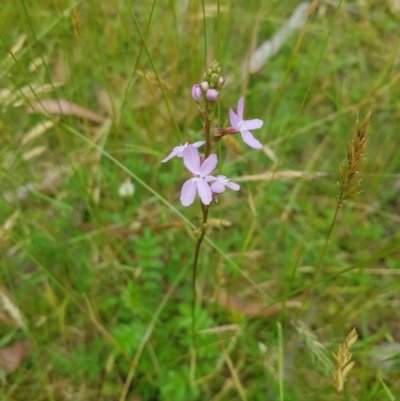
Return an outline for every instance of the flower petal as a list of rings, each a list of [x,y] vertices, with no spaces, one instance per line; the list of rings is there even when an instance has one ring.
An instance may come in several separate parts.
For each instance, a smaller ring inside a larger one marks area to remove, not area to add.
[[[209,182],[214,181],[219,179],[213,176],[207,175],[209,176],[204,177],[204,178],[206,182]]]
[[[255,149],[262,149],[263,147],[261,143],[256,139],[254,137],[249,131],[243,130],[245,131],[241,131],[242,138],[245,143],[249,146]]]
[[[201,147],[204,143],[205,144],[206,141],[199,141],[192,144],[192,145],[197,148]]]
[[[225,183],[225,186],[235,191],[238,191],[240,189],[240,185],[237,184],[229,181]]]
[[[238,130],[238,125],[241,120],[231,108],[229,111],[229,117],[230,123],[232,127],[233,128],[237,130]]]
[[[203,204],[208,205],[212,202],[212,193],[210,188],[208,184],[206,183],[204,179],[201,179],[197,181],[197,189],[200,197]]]
[[[228,179],[227,178],[227,177],[223,175],[218,175],[217,178],[220,182],[224,183],[225,182],[230,180]]]
[[[182,187],[180,199],[183,206],[190,206],[193,202],[196,195],[197,187],[195,179],[191,179],[187,181],[186,181]]]
[[[165,158],[160,162],[164,163],[168,161],[177,155],[177,152],[175,147],[174,150]]]
[[[211,191],[215,193],[221,193],[225,191],[225,186],[219,181],[215,181],[210,187]]]
[[[184,155],[187,149],[188,143],[183,144],[185,145],[181,145],[177,147],[174,149],[177,153],[177,157],[181,157],[180,158],[184,157]]]
[[[215,168],[217,164],[217,155],[215,154],[211,154],[202,164],[200,167],[199,171],[201,176],[204,177],[209,175]]]
[[[244,123],[247,129],[250,130],[261,128],[263,124],[263,121],[258,119],[254,119],[252,120],[248,120],[244,121]]]
[[[200,158],[199,153],[196,147],[192,145],[188,145],[185,150],[184,154],[183,155],[184,163],[188,170],[193,173],[195,174],[199,174],[200,166]]]
[[[244,101],[244,97],[243,96],[239,99],[238,104],[238,116],[240,120],[243,120]]]

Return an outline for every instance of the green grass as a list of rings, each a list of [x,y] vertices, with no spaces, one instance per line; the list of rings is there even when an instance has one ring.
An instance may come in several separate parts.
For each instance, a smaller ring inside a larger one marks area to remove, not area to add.
[[[241,68],[255,34],[259,44],[282,26],[296,5],[291,2],[205,2],[205,21],[201,1],[191,1],[186,12],[179,1],[136,2],[95,0],[41,2],[5,1],[0,10],[0,178],[1,182],[0,213],[0,291],[7,291],[24,318],[19,327],[0,313],[0,349],[27,339],[30,353],[13,372],[1,376],[0,398],[6,400],[252,400],[391,400],[400,394],[399,367],[400,221],[399,56],[400,20],[387,1],[343,2],[339,10],[322,0],[308,23],[297,53],[293,52],[300,33],[295,34],[261,72],[241,81]],[[246,94],[246,118],[262,118],[265,123],[255,136],[272,150],[278,161],[275,166],[267,154],[241,145],[243,156],[232,155],[223,144],[218,148],[221,172],[232,177],[288,170],[327,174],[307,180],[299,178],[241,182],[241,191],[222,195],[218,206],[211,207],[210,218],[223,218],[232,224],[228,227],[211,226],[200,256],[197,289],[198,296],[195,383],[191,382],[191,301],[191,271],[195,241],[193,230],[202,222],[199,204],[184,209],[179,202],[180,188],[187,176],[178,158],[162,165],[160,161],[176,144],[201,140],[202,127],[190,90],[201,79],[206,62],[218,59],[228,80],[221,94],[218,124],[226,126],[229,108],[235,108],[239,97]],[[357,115],[361,122],[372,105],[373,111],[365,161],[360,172],[362,194],[340,207],[317,277],[313,278],[337,206],[339,166],[346,157],[346,143],[352,137]],[[109,119],[98,125],[80,117],[25,113],[30,99],[66,99]],[[354,326],[360,337],[352,349],[354,364],[341,397],[334,392],[329,360]],[[135,195],[127,201],[118,196],[118,187],[129,177],[135,185]],[[22,141],[33,127],[50,120],[55,125],[31,141]],[[215,301],[224,290],[236,298],[229,309]],[[8,51],[25,35],[26,39],[12,57]],[[36,185],[34,191],[23,190],[27,184]],[[259,314],[253,315],[250,310],[255,304]],[[28,157],[35,148],[39,155]]]

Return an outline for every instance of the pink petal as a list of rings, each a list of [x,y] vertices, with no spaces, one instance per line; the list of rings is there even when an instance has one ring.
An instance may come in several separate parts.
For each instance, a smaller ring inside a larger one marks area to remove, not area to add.
[[[174,150],[165,158],[160,162],[164,163],[166,162],[177,155],[177,152],[175,147]]]
[[[225,191],[225,186],[219,181],[217,181],[213,183],[210,188],[212,192],[217,193],[221,193]]]
[[[263,124],[263,121],[258,119],[254,119],[252,120],[248,120],[244,121],[244,123],[247,129],[250,130],[261,128]]]
[[[256,139],[254,137],[249,131],[241,131],[242,138],[245,143],[249,146],[255,149],[262,149],[262,144]]]
[[[214,181],[218,179],[219,178],[217,178],[213,176],[207,175],[209,176],[204,177],[205,181],[208,182]]]
[[[239,185],[235,183],[227,181],[229,182],[225,183],[225,186],[235,191],[238,191],[240,189],[240,185]]]
[[[202,202],[204,203],[202,204],[209,205],[212,201],[212,193],[210,188],[208,184],[202,179],[201,179],[197,181],[197,189]]]
[[[183,145],[181,145],[175,148],[174,151],[175,149],[177,153],[177,157],[183,158],[187,149],[187,144]]]
[[[204,143],[205,145],[205,141],[199,141],[192,144],[192,145],[196,147],[197,148],[201,147]]]
[[[200,166],[200,157],[197,148],[192,145],[188,145],[186,148],[183,156],[185,165],[189,171],[195,174],[199,174]]]
[[[199,171],[201,176],[204,177],[209,175],[215,168],[217,164],[217,155],[215,154],[211,154],[203,163],[200,167],[200,169]]]
[[[229,111],[229,118],[231,126],[235,129],[238,129],[238,125],[241,120],[231,108]]]
[[[243,120],[244,101],[244,97],[241,97],[238,102],[238,116],[240,120]]]
[[[196,195],[196,192],[197,188],[196,183],[194,179],[190,179],[184,183],[183,187],[182,187],[180,199],[183,206],[190,206],[193,202]]]

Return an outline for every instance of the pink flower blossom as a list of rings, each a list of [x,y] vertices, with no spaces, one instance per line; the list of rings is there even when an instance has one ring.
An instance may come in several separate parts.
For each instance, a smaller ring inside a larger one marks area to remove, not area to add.
[[[258,119],[248,120],[243,120],[244,99],[245,98],[241,97],[238,102],[237,115],[231,108],[229,111],[229,115],[230,123],[232,127],[236,132],[240,132],[243,140],[247,145],[255,149],[262,149],[262,144],[251,134],[249,130],[257,129],[262,127],[263,121]]]
[[[185,145],[180,145],[174,148],[172,152],[165,158],[160,162],[164,163],[167,162],[167,161],[176,156],[181,158],[184,157],[186,151],[188,147],[189,146],[193,146],[196,148],[200,147],[201,146],[206,142],[204,141],[198,141],[200,142],[195,142],[195,143],[191,145],[187,143],[183,144]]]
[[[181,195],[180,199],[183,206],[190,206],[193,202],[197,192],[203,204],[208,205],[212,202],[213,199],[211,190],[207,182],[216,178],[208,175],[213,171],[217,164],[217,156],[214,154],[211,155],[201,163],[200,155],[196,147],[189,145],[186,149],[184,156],[184,163],[187,168],[193,175],[193,177],[184,183],[181,191]]]
[[[217,90],[213,89],[208,89],[206,93],[206,97],[207,101],[212,102],[210,103],[215,103],[217,101],[218,95],[219,94]]]
[[[192,95],[193,99],[197,102],[199,102],[202,97],[202,91],[199,84],[195,84],[192,88]]]
[[[208,179],[206,179],[207,182],[214,181],[210,188],[212,192],[217,194],[221,193],[225,191],[225,187],[227,187],[235,191],[237,191],[241,188],[238,184],[231,182],[230,181],[227,177],[222,175],[218,175],[216,178]]]

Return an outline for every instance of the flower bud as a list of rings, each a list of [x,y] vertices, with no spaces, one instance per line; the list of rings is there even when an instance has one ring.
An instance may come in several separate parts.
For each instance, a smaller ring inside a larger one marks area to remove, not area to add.
[[[207,101],[213,103],[217,101],[218,95],[218,91],[214,89],[209,89],[206,93],[206,97]]]
[[[211,74],[210,79],[210,81],[217,82],[219,77],[220,76],[216,73],[212,73],[214,74]]]
[[[209,65],[209,69],[213,70],[212,71],[212,72],[216,72],[220,73],[221,71],[220,72],[220,67],[219,63],[216,60],[212,61]]]
[[[206,81],[202,81],[204,82],[201,82],[199,86],[200,86],[201,89],[204,94],[209,90],[209,83]]]
[[[220,75],[218,80],[217,87],[219,89],[221,89],[222,88],[225,82],[225,79],[221,76]]]
[[[202,97],[202,91],[199,84],[194,84],[192,88],[192,95],[193,99],[197,102],[199,102]]]
[[[215,88],[219,78],[219,75],[215,73],[212,73],[210,77],[210,86],[211,88]]]

